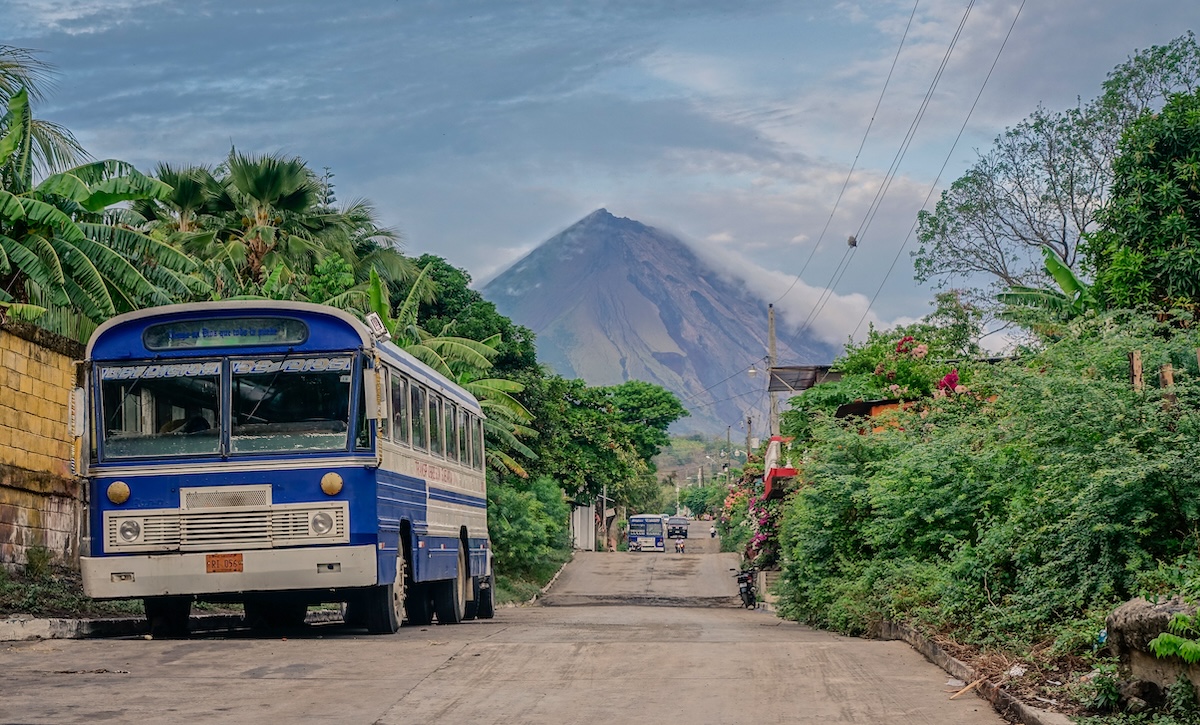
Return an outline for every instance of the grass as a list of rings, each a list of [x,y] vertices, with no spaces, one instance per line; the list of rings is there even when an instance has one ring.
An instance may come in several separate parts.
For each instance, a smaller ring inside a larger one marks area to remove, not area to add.
[[[0,568],[0,615],[28,615],[36,617],[63,617],[72,618],[129,616],[143,614],[143,609],[140,600],[120,600],[98,601],[84,595],[80,573],[69,568],[47,564],[26,565],[23,570],[11,571]]]

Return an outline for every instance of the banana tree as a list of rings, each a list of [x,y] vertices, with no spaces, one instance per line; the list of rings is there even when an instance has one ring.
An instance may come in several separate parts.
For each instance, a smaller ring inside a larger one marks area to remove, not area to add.
[[[1046,273],[1057,283],[1059,289],[1012,286],[1004,293],[997,295],[998,300],[1011,308],[1029,308],[1044,314],[1051,315],[1060,320],[1068,320],[1099,309],[1099,305],[1090,285],[1080,280],[1050,247],[1044,245],[1042,249]],[[1004,316],[1012,319],[1022,316],[1011,311]]]
[[[111,160],[92,162],[50,175],[35,184],[31,160],[32,130],[27,93],[23,90],[11,96],[0,126],[6,130],[0,141],[0,264],[0,302],[8,303],[11,314],[15,305],[33,305],[18,309],[26,317],[35,313],[34,307],[59,309],[61,315],[78,315],[97,323],[116,313],[181,299],[196,282],[189,276],[196,266],[187,256],[170,246],[117,222],[123,211],[112,207],[118,203],[167,196],[171,187],[141,174],[127,163]]]

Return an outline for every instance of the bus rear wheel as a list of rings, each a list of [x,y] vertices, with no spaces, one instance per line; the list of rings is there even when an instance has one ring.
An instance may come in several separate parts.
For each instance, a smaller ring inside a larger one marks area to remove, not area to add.
[[[495,615],[494,584],[494,574],[485,576],[479,578],[479,587],[476,594],[476,601],[477,617],[481,619],[492,619]]]
[[[439,582],[435,602],[436,613],[439,624],[458,624],[464,620],[467,597],[467,588],[470,584],[469,572],[467,568],[466,553],[464,547],[460,545],[458,555],[458,560],[455,579]]]
[[[398,631],[403,617],[406,589],[406,562],[402,555],[396,557],[396,574],[392,583],[373,587],[367,592],[365,606],[366,624],[369,634],[391,634]]]

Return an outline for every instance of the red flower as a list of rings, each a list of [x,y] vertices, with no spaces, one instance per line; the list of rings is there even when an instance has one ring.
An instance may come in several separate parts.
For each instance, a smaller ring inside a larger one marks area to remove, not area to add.
[[[899,353],[905,353],[910,350],[915,339],[913,336],[903,336],[898,342],[894,350]]]

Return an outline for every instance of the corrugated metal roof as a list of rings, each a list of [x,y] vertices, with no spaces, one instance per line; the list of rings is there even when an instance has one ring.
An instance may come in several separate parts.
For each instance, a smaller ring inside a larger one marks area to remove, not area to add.
[[[769,392],[784,392],[799,393],[812,387],[816,384],[841,380],[842,372],[832,371],[830,365],[807,365],[805,366],[788,366],[774,367],[770,369]]]

